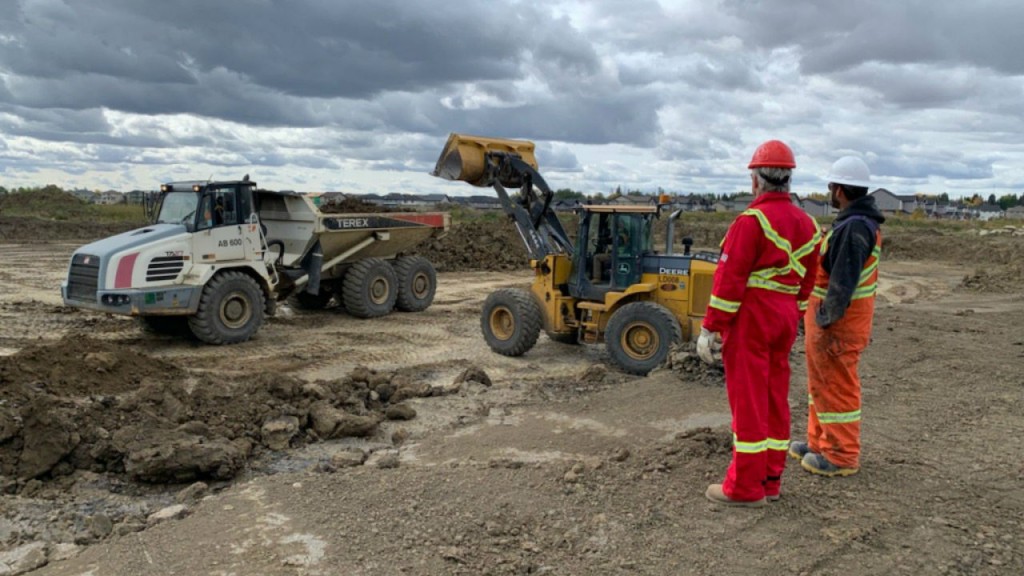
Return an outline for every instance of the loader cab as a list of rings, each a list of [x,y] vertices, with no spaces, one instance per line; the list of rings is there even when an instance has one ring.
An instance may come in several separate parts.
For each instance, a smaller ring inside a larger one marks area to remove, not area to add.
[[[609,291],[621,291],[641,280],[641,256],[652,251],[652,226],[658,210],[653,206],[584,206],[580,208],[578,237],[580,248],[575,254],[576,261],[570,283],[570,290],[573,296],[590,300],[601,300]]]

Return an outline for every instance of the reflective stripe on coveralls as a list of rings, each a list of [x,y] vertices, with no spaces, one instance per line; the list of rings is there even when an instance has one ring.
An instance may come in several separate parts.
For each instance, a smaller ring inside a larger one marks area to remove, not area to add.
[[[851,297],[852,300],[870,297],[874,296],[877,290],[877,274],[878,264],[881,254],[881,244],[879,238],[859,277],[858,284]],[[827,283],[823,286],[817,280],[812,295],[822,299],[826,298],[828,286]],[[833,230],[830,230],[824,239],[821,245],[820,255],[823,256],[827,251],[828,245],[832,235]]]
[[[823,266],[819,267],[809,307],[804,318],[809,400],[808,419],[808,445],[810,450],[822,454],[834,465],[844,468],[858,468],[860,451],[861,385],[857,369],[861,352],[866,348],[870,340],[882,239],[878,230],[874,248],[865,263],[849,306],[841,319],[824,329],[818,327],[814,317],[828,290],[829,276]],[[820,255],[824,257],[831,234],[825,237]]]
[[[783,277],[795,270],[801,279],[807,273],[805,268],[798,260],[812,252],[820,239],[820,232],[815,224],[816,232],[812,239],[795,251],[792,248],[791,243],[774,230],[767,218],[759,209],[749,209],[740,214],[755,217],[767,239],[787,256],[788,260],[787,266],[780,268],[768,268],[752,271],[746,286],[788,294],[799,294],[799,285],[788,285],[777,281],[776,278]],[[738,311],[741,303],[726,300],[712,295],[708,306],[727,312],[734,313]],[[807,301],[797,303],[801,311],[806,309]]]

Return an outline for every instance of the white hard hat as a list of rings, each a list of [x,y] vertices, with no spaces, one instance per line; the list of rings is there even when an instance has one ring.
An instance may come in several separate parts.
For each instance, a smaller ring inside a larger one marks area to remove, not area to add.
[[[833,163],[826,179],[828,183],[833,183],[857,187],[862,187],[866,188],[870,186],[870,175],[868,167],[863,160],[854,156],[844,156]]]

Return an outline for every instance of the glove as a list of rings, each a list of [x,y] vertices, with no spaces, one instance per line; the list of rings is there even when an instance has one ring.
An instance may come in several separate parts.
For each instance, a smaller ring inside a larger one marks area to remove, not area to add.
[[[715,354],[721,350],[721,344],[719,334],[711,331],[706,328],[702,327],[700,335],[697,341],[697,353],[699,358],[704,362],[708,364],[714,364],[718,359]]]

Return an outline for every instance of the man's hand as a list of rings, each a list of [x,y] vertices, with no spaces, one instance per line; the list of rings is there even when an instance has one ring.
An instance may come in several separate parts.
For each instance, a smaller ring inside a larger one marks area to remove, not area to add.
[[[708,364],[713,364],[719,359],[715,356],[721,349],[721,343],[718,333],[710,331],[702,326],[700,335],[697,341],[697,353],[700,359]]]

